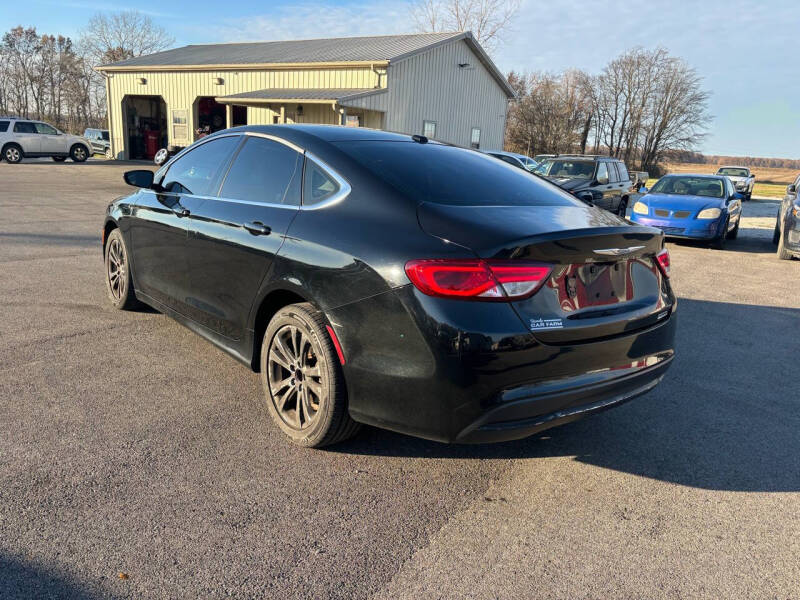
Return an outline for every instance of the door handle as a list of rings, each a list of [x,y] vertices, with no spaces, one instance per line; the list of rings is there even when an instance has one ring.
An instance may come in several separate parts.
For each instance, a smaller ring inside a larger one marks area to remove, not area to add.
[[[253,235],[269,235],[271,232],[271,228],[258,221],[253,222],[244,223],[243,227]]]
[[[174,210],[176,216],[181,217],[186,217],[190,215],[190,211],[185,208],[182,208]]]

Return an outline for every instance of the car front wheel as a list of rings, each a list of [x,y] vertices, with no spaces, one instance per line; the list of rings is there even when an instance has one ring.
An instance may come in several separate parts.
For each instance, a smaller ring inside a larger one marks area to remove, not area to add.
[[[714,239],[711,243],[712,248],[720,250],[724,249],[727,238],[728,227],[730,222],[726,219],[725,223],[718,237]]]
[[[626,215],[628,204],[628,198],[623,198],[620,203],[618,207],[618,214],[619,216],[624,218]]]
[[[778,241],[777,254],[779,259],[784,260],[790,260],[792,257],[792,253],[787,250],[785,246],[785,234],[779,230],[778,233]]]
[[[310,303],[288,305],[277,312],[270,322],[264,335],[261,350],[260,371],[269,413],[275,422],[293,443],[306,447],[320,447],[343,441],[356,433],[360,426],[350,418],[347,407],[347,397],[343,374],[336,349],[328,332],[324,315]]]
[[[114,229],[109,235],[106,243],[105,254],[106,285],[109,298],[114,307],[121,310],[126,310],[135,306],[136,302],[132,282],[127,249],[122,235],[119,229]]]

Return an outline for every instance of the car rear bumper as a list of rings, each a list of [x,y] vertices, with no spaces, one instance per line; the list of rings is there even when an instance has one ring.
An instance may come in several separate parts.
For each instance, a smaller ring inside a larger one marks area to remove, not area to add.
[[[587,374],[564,381],[526,386],[503,391],[500,395],[499,405],[487,412],[460,432],[456,438],[457,443],[480,443],[508,441],[523,438],[547,429],[574,421],[587,415],[612,408],[650,391],[661,381],[674,356],[671,351],[632,363],[628,368],[619,370],[609,369],[601,374]]]
[[[498,303],[461,302],[423,296],[409,286],[327,312],[347,359],[344,366],[350,414],[356,421],[420,437],[445,442],[486,442],[516,439],[626,401],[651,389],[661,378],[673,355],[676,319],[674,298],[668,316],[654,325],[605,338],[561,344],[542,344],[524,325],[510,305]],[[380,332],[376,335],[363,336],[364,331]]]

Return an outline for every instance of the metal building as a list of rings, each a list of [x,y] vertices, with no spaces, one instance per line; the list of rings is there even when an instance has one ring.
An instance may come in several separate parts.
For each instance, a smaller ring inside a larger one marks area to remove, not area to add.
[[[243,124],[314,123],[362,126],[423,135],[458,145],[485,148],[502,148],[508,100],[515,96],[512,88],[470,32],[461,32],[249,43],[192,45],[98,67],[106,79],[110,136],[113,155],[118,158],[150,159],[157,149],[168,145],[187,146],[205,131],[214,131]]]

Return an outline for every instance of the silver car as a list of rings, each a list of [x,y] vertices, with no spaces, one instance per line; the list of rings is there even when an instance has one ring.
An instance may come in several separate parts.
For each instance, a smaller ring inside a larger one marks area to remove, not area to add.
[[[14,117],[0,117],[0,160],[5,160],[10,163],[19,163],[23,158],[44,157],[52,157],[53,161],[61,162],[69,158],[76,162],[84,162],[91,154],[91,144],[83,137],[65,133],[46,123],[39,121]]]

